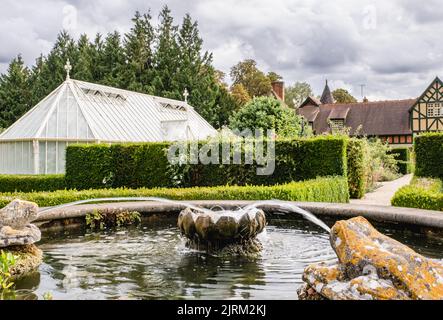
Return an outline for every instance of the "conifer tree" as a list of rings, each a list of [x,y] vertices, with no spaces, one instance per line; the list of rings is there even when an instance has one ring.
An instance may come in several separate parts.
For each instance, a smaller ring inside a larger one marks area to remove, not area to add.
[[[151,21],[152,18],[149,12],[142,15],[138,10],[132,20],[134,24],[129,33],[125,37],[124,44],[125,52],[125,56],[127,64],[123,78],[123,86],[130,90],[141,92],[152,93],[153,90],[151,86],[151,77],[153,61],[153,45],[155,36]]]
[[[75,71],[73,74],[73,78],[79,80],[90,82],[94,81],[93,69],[95,68],[94,64],[94,48],[89,41],[87,35],[83,34],[80,38],[77,44],[78,56],[77,58]]]
[[[101,83],[105,85],[122,88],[126,89],[124,81],[125,63],[125,56],[121,41],[121,36],[119,32],[115,31],[116,32],[111,33],[106,37],[101,56],[100,65],[103,70],[102,78],[100,80]]]
[[[180,99],[182,98],[182,92],[179,91],[177,80],[177,73],[180,72],[179,67],[179,52],[177,40],[178,26],[174,25],[173,17],[168,6],[164,6],[161,11],[159,16],[160,24],[156,31],[156,50],[154,58],[154,70],[153,85],[155,89],[155,95],[161,96],[169,98]]]
[[[30,74],[29,70],[25,65],[21,55],[19,55],[11,61],[6,73],[0,76],[0,128],[5,129],[11,125],[30,109],[31,97],[31,93],[29,79]]]

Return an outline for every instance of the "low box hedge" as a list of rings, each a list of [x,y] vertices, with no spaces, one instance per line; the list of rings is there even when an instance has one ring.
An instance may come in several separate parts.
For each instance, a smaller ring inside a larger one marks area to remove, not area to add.
[[[415,138],[414,143],[414,148],[416,164],[416,168],[415,175],[422,177],[431,177],[443,179],[443,133],[427,133],[419,136]]]
[[[53,206],[80,200],[109,197],[160,197],[177,200],[268,200],[275,199],[293,201],[301,201],[324,202],[345,203],[349,201],[348,185],[346,177],[324,177],[301,182],[294,182],[282,185],[268,186],[230,186],[208,187],[180,188],[157,188],[149,189],[145,188],[135,189],[129,189],[121,188],[117,189],[85,190],[81,191],[73,190],[64,190],[52,192],[24,193],[8,193],[0,195],[0,208],[17,198],[24,200],[36,202],[40,207]]]
[[[400,188],[392,198],[391,203],[393,206],[402,207],[417,208],[431,210],[443,211],[443,185],[441,180],[437,179],[421,178],[422,179],[414,178],[410,185]]]
[[[66,183],[64,175],[0,175],[0,192],[26,192],[47,191],[51,191],[62,190],[66,188]]]

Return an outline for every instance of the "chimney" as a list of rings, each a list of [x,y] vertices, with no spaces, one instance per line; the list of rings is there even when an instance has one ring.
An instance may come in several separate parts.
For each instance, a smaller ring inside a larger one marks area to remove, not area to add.
[[[272,88],[274,92],[278,99],[279,99],[282,101],[286,100],[285,99],[285,95],[284,82],[282,81],[276,81],[272,82]]]

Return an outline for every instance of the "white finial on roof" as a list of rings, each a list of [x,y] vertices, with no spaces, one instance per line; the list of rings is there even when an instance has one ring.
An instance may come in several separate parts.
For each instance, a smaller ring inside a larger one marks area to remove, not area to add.
[[[188,89],[187,91],[186,87],[183,94],[185,103],[189,102],[188,101],[188,98],[189,94]]]
[[[72,69],[72,67],[70,63],[70,61],[68,58],[66,65],[64,66],[64,70],[65,69],[67,73],[66,80],[69,80],[70,78],[70,72]]]

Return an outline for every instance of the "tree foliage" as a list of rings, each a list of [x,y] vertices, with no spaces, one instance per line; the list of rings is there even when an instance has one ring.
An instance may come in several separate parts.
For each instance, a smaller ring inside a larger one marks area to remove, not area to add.
[[[220,82],[220,75],[212,66],[212,54],[203,50],[203,41],[199,33],[197,22],[192,20],[191,15],[185,15],[181,24],[176,24],[168,7],[164,6],[160,12],[158,25],[154,25],[150,11],[143,14],[136,11],[129,33],[122,35],[117,31],[109,33],[105,38],[100,33],[92,40],[85,35],[81,35],[78,40],[73,39],[66,30],[59,33],[52,49],[47,56],[40,56],[30,69],[26,68],[21,57],[13,59],[5,75],[1,75],[0,88],[0,127],[10,125],[62,83],[66,77],[65,65],[68,58],[73,66],[71,77],[78,80],[93,82],[129,90],[182,100],[185,88],[189,93],[189,103],[208,121],[216,127],[226,125],[230,116],[239,106],[224,84]]]
[[[271,79],[267,76],[260,70],[259,70],[255,61],[251,59],[248,59],[240,62],[231,68],[230,75],[232,79],[233,85],[242,85],[246,90],[250,97],[257,97],[269,95],[271,93],[272,87],[271,83],[272,83]]]
[[[288,106],[292,108],[296,108],[300,106],[308,97],[313,95],[313,91],[311,87],[308,83],[304,82],[296,82],[294,85],[286,87],[285,90],[285,102]]]
[[[346,89],[340,88],[335,90],[332,93],[333,97],[337,104],[338,103],[345,103],[343,104],[350,103],[356,103],[357,101],[357,99],[350,94]]]
[[[231,129],[237,129],[241,131],[248,129],[252,130],[259,129],[265,130],[270,129],[275,129],[276,134],[280,137],[294,137],[302,135],[302,118],[294,113],[295,112],[282,104],[279,100],[271,97],[256,97],[233,115],[230,122]]]
[[[30,107],[30,97],[31,93],[29,79],[29,74],[30,72],[24,64],[22,57],[20,55],[12,60],[6,73],[6,74],[0,76],[0,128],[7,128],[26,112]]]

